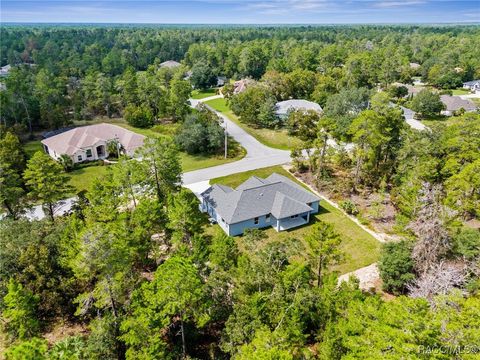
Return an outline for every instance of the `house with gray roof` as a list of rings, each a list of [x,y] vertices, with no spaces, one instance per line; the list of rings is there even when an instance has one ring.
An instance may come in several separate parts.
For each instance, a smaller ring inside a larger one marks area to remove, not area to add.
[[[284,176],[274,173],[264,179],[255,176],[251,177],[235,189],[216,183],[201,194],[201,210],[209,214],[211,218],[215,220],[226,233],[231,236],[242,235],[246,229],[272,227],[279,232],[307,224],[310,220],[310,215],[318,212],[320,198]]]
[[[445,109],[441,113],[442,115],[451,116],[455,114],[462,109],[466,112],[474,112],[477,108],[476,104],[471,101],[467,99],[463,99],[458,96],[442,95],[441,94],[440,98],[442,102],[445,106]]]
[[[480,93],[480,79],[476,80],[474,80],[466,82],[463,83],[463,88],[466,89],[467,89],[474,93]]]
[[[293,99],[284,101],[277,102],[275,106],[275,112],[276,116],[283,120],[287,118],[292,111],[307,111],[311,110],[320,113],[323,111],[320,105],[314,102],[309,101],[300,99]]]

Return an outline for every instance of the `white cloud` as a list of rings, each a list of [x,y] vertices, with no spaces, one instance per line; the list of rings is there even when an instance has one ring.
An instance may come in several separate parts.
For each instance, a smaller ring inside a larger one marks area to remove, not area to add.
[[[384,0],[374,4],[375,7],[384,8],[404,7],[416,5],[424,4],[427,2],[423,0],[408,0],[404,1],[390,0]]]

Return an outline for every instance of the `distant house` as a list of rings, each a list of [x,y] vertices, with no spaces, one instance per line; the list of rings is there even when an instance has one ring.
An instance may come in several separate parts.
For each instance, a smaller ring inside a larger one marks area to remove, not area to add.
[[[110,141],[117,140],[121,146],[122,152],[129,156],[133,156],[136,149],[142,146],[145,138],[144,136],[115,125],[102,123],[88,126],[78,127],[47,138],[41,141],[43,145],[45,152],[55,159],[59,159],[64,154],[70,156],[74,163],[89,161],[107,158],[109,154],[107,149],[107,145]]]
[[[216,86],[219,87],[224,86],[227,82],[228,81],[227,77],[223,76],[217,76],[217,82]]]
[[[445,106],[445,110],[440,113],[447,116],[452,116],[457,112],[462,109],[468,112],[476,111],[477,107],[472,101],[463,99],[458,96],[440,95],[441,100]]]
[[[215,184],[201,194],[201,210],[208,213],[229,236],[242,235],[246,229],[272,227],[277,231],[286,230],[307,224],[310,220],[310,215],[318,212],[320,198],[300,186],[291,180],[281,175],[274,173],[265,179],[253,176],[240,185],[235,189],[223,185]]]
[[[410,68],[414,70],[418,70],[421,66],[420,64],[414,62],[410,62],[409,65]]]
[[[175,68],[181,66],[181,63],[178,62],[173,60],[170,60],[160,63],[160,68],[171,68],[169,69]]]
[[[305,100],[295,99],[283,101],[276,103],[275,108],[275,114],[281,119],[286,119],[291,111],[305,111],[312,110],[320,113],[323,111],[320,105],[314,102],[309,101]]]
[[[233,94],[235,95],[241,93],[246,90],[248,86],[252,85],[254,82],[254,80],[246,78],[247,79],[242,79],[235,82],[234,83],[234,87]]]
[[[480,79],[478,80],[469,81],[464,83],[463,84],[463,88],[466,89],[470,90],[472,92],[476,93],[480,93]]]
[[[396,82],[391,85],[398,87],[402,86],[406,88],[408,92],[408,95],[406,96],[414,96],[424,89],[423,87],[418,87],[408,84],[400,83]]]
[[[0,77],[3,77],[8,75],[12,67],[10,67],[12,66],[8,64],[2,67],[0,67]]]

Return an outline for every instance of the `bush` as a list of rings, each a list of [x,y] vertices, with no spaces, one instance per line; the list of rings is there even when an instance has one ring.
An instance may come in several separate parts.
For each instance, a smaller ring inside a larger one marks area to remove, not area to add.
[[[469,260],[474,260],[480,256],[480,231],[475,229],[463,229],[453,237],[453,251],[455,255],[459,256],[464,257]]]
[[[184,122],[180,131],[176,138],[176,141],[180,148],[181,148],[190,154],[211,154],[218,153],[224,149],[224,140],[225,134],[223,128],[220,126],[219,119],[214,113],[205,108],[201,108],[197,114],[190,115]]]
[[[154,123],[153,119],[153,115],[150,109],[145,106],[140,106],[130,105],[125,108],[124,113],[124,117],[128,124],[135,127],[142,128],[146,128],[151,127]]]
[[[359,212],[358,208],[357,207],[352,201],[348,200],[340,202],[340,206],[347,214],[356,216]]]
[[[380,275],[383,281],[383,290],[398,295],[404,293],[406,289],[406,285],[415,278],[413,271],[414,264],[411,257],[412,247],[412,243],[405,241],[387,243],[383,245],[379,266]]]

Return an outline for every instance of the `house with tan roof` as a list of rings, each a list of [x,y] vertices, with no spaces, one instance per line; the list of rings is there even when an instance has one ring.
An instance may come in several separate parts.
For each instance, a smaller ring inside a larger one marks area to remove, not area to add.
[[[53,159],[58,159],[64,154],[70,156],[74,163],[104,159],[109,156],[107,144],[112,141],[117,141],[119,145],[119,150],[128,156],[133,156],[136,150],[142,146],[145,138],[144,136],[112,124],[101,123],[92,125],[74,128],[69,130],[47,138],[41,141],[45,152],[50,155]]]
[[[312,214],[318,213],[320,198],[286,177],[274,173],[264,179],[255,176],[251,177],[235,189],[219,184],[215,184],[200,194],[202,211],[208,213],[229,236],[242,235],[246,229],[273,227],[277,232],[308,224]]]
[[[159,64],[160,68],[168,68],[172,69],[181,66],[181,63],[178,62],[173,60],[168,60]]]

